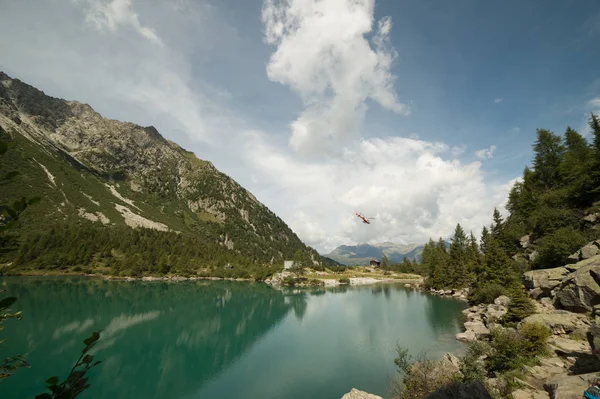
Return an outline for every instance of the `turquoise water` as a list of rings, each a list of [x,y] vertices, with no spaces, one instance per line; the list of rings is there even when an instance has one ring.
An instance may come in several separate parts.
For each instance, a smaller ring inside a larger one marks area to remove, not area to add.
[[[65,378],[83,347],[82,341],[93,331],[103,329],[95,351],[95,359],[104,361],[89,373],[91,386],[80,398],[236,398],[253,399],[340,398],[354,387],[386,398],[389,379],[396,373],[393,361],[397,342],[407,347],[414,355],[426,349],[430,357],[441,356],[444,352],[460,350],[463,346],[453,338],[460,329],[460,311],[467,307],[463,302],[428,295],[401,286],[382,284],[371,286],[278,290],[261,283],[210,281],[182,282],[123,282],[81,278],[9,277],[0,280],[7,292],[0,294],[19,297],[12,309],[24,312],[22,320],[6,320],[0,339],[9,338],[0,351],[0,358],[17,353],[25,353],[32,368],[18,370],[14,375],[0,383],[0,398],[32,398],[45,390],[45,379],[53,375]]]

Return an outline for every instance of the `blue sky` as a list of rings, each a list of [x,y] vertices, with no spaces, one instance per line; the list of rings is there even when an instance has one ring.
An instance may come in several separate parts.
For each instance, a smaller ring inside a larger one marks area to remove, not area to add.
[[[341,244],[389,241],[409,243],[450,234],[457,222],[477,233],[490,219],[494,206],[502,208],[509,188],[531,159],[536,128],[547,128],[561,134],[568,124],[583,133],[590,110],[600,110],[600,5],[596,0],[486,2],[471,0],[442,1],[358,0],[247,0],[243,1],[175,0],[26,0],[4,4],[0,20],[0,69],[55,96],[88,103],[106,117],[156,126],[163,135],[208,160],[252,192],[290,225],[304,241],[325,253]],[[366,228],[354,215],[356,210],[378,219]]]

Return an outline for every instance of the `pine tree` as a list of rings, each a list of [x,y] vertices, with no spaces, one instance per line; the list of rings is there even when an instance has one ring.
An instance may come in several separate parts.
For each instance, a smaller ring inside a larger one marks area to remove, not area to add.
[[[490,228],[492,236],[497,240],[501,240],[502,233],[502,229],[504,225],[504,222],[502,217],[497,209],[498,208],[494,208],[493,217],[493,222]]]
[[[539,183],[545,188],[553,188],[559,181],[559,174],[558,172],[564,150],[561,137],[545,129],[537,129],[537,140],[534,145],[534,150],[535,154],[534,161],[534,167],[535,175]]]
[[[469,282],[473,281],[477,275],[479,275],[482,271],[482,259],[478,244],[475,235],[471,232],[468,240],[467,253],[467,272],[469,276]]]
[[[387,256],[385,255],[382,257],[381,266],[384,269],[388,268],[388,265],[389,261]]]
[[[482,252],[485,254],[487,251],[487,243],[490,235],[488,229],[484,226],[482,230],[480,247]]]
[[[593,113],[592,113],[589,121],[589,125],[592,131],[594,137],[593,144],[594,151],[596,159],[600,162],[600,122],[597,116]]]
[[[468,280],[466,266],[467,268],[467,254],[466,250],[467,246],[467,238],[464,231],[461,226],[457,223],[454,234],[451,240],[451,244],[449,250],[448,272],[449,278],[448,284],[456,288],[461,288],[465,286]]]
[[[511,260],[502,247],[500,242],[490,235],[488,238],[486,245],[486,252],[483,265],[483,277],[487,283],[496,283],[502,286],[507,287],[511,285],[515,282],[515,278]]]

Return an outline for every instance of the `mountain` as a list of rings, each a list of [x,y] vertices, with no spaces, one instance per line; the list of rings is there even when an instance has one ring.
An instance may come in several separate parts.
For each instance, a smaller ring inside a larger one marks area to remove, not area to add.
[[[341,245],[325,256],[338,262],[349,266],[356,265],[368,265],[371,259],[381,260],[383,256],[387,256],[390,263],[400,263],[404,258],[420,260],[420,256],[425,245],[410,244],[404,245],[387,242],[376,244],[361,244],[353,246]]]
[[[105,118],[86,104],[52,97],[31,86],[0,72],[0,139],[13,143],[2,159],[0,176],[15,169],[21,174],[0,189],[0,204],[10,203],[22,197],[41,197],[41,201],[22,214],[12,242],[27,243],[26,247],[44,244],[39,252],[73,252],[79,241],[69,242],[70,248],[62,248],[55,238],[46,236],[53,227],[55,237],[88,239],[78,229],[105,235],[112,244],[92,242],[86,244],[99,250],[94,252],[79,250],[64,262],[88,264],[90,257],[106,256],[106,264],[114,263],[120,254],[126,256],[133,251],[124,242],[148,246],[150,252],[162,246],[155,259],[143,259],[139,261],[143,270],[146,262],[160,262],[163,258],[174,267],[178,260],[173,249],[183,245],[180,266],[187,269],[235,260],[247,264],[283,264],[283,260],[292,259],[298,249],[314,260],[321,260],[315,249],[306,246],[282,220],[233,179],[215,168],[211,162],[199,159],[191,152],[166,139],[152,126],[147,127]],[[34,262],[41,254],[21,248],[21,256]]]

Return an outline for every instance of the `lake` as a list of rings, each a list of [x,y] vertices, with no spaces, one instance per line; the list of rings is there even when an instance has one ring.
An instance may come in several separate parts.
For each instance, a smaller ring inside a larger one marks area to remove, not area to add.
[[[429,357],[441,357],[443,353],[460,351],[464,346],[453,337],[461,330],[460,312],[467,307],[466,303],[422,293],[399,284],[385,284],[309,289],[276,289],[262,283],[199,280],[186,282],[105,281],[101,279],[77,277],[3,277],[0,282],[7,291],[0,296],[18,296],[12,311],[22,310],[23,320],[7,320],[0,337],[9,339],[0,350],[0,358],[19,353],[26,354],[31,367],[20,369],[12,376],[0,383],[0,397],[10,399],[32,398],[45,390],[45,380],[53,374],[65,379],[84,346],[82,341],[94,331],[103,330],[94,352],[95,359],[103,362],[89,373],[91,386],[80,398],[154,398],[339,399],[354,387],[387,398],[388,379],[396,374],[394,362],[396,342],[408,348],[413,355],[426,350]]]

